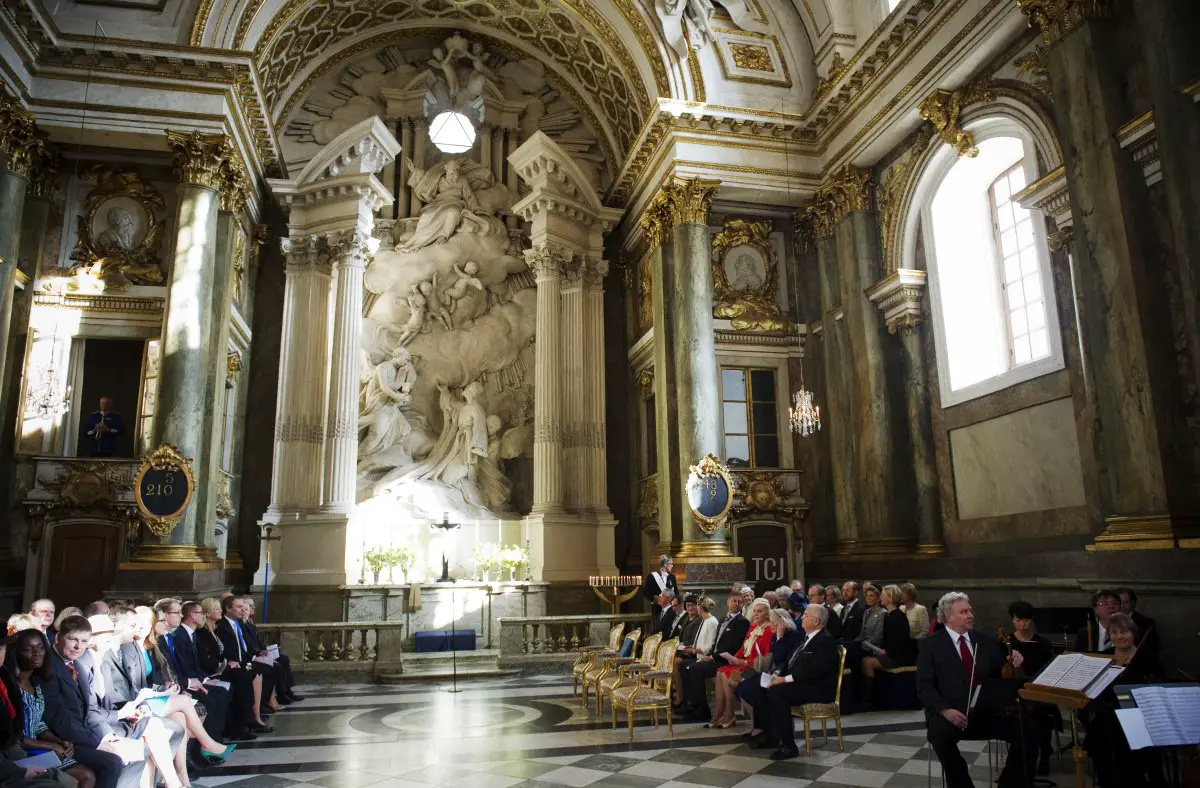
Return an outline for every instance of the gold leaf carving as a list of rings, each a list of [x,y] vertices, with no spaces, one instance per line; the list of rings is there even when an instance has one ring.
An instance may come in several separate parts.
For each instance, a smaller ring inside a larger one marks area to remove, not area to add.
[[[791,330],[791,324],[781,314],[776,301],[778,274],[774,249],[769,239],[773,223],[769,221],[752,221],[734,218],[727,221],[722,231],[712,238],[712,266],[716,301],[713,313],[715,317],[729,319],[735,331],[758,330],[770,332],[785,332]],[[726,264],[735,267],[735,276],[732,282]],[[761,271],[755,267],[756,262],[762,265]],[[739,255],[730,259],[736,250]]]
[[[814,195],[812,202],[805,210],[804,215],[811,223],[816,238],[824,238],[832,235],[838,223],[853,211],[870,211],[870,176],[868,171],[850,165],[846,165],[826,178]]]
[[[1033,88],[1046,95],[1050,94],[1049,68],[1046,59],[1046,49],[1040,45],[1036,45],[1033,50],[1016,58],[1012,64],[1019,69],[1020,74],[1028,74]]]
[[[85,215],[77,217],[77,243],[70,257],[79,264],[72,269],[72,275],[84,274],[104,282],[107,290],[121,291],[131,285],[164,285],[165,275],[159,256],[164,229],[160,216],[165,210],[165,202],[160,192],[131,168],[113,171],[99,165],[86,171],[84,179],[96,181],[96,185],[84,200]],[[136,207],[140,217],[130,211]]]
[[[1044,43],[1048,46],[1053,46],[1087,19],[1109,16],[1111,9],[1111,0],[1017,0],[1018,8],[1028,17],[1030,26],[1037,25],[1041,30]]]
[[[220,191],[226,186],[231,176],[231,161],[235,156],[229,136],[222,134],[203,134],[197,131],[179,132],[167,130],[168,146],[172,149],[176,171],[181,183],[201,186]]]
[[[764,47],[748,44],[730,43],[730,49],[734,65],[739,68],[770,73],[775,71],[771,61],[769,50]]]

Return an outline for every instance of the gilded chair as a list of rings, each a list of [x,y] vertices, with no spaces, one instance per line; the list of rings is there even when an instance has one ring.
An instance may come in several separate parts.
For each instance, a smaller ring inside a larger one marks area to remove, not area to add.
[[[806,749],[806,756],[811,756],[811,738],[810,723],[815,720],[820,720],[825,744],[828,744],[827,720],[834,720],[838,740],[839,752],[844,752],[843,738],[841,725],[840,696],[844,677],[850,672],[845,668],[846,648],[839,645],[839,670],[836,693],[832,703],[812,703],[792,708],[792,716],[803,720]]]
[[[590,663],[586,668],[581,681],[583,701],[585,708],[587,706],[589,689],[597,686],[599,680],[608,674],[610,669],[609,664],[610,660],[620,659],[622,654],[634,655],[641,636],[641,629],[639,628],[625,634],[619,650],[611,652],[594,652]]]
[[[572,666],[572,692],[573,698],[577,693],[577,689],[592,658],[596,653],[605,652],[611,655],[615,655],[620,647],[625,626],[623,622],[615,624],[610,630],[608,644],[601,646],[585,646],[577,649],[577,657]]]
[[[628,658],[614,657],[604,658],[609,671],[597,681],[593,688],[596,695],[597,714],[603,714],[604,697],[611,697],[615,688],[632,684],[636,673],[653,669],[655,657],[662,639],[662,633],[656,633],[646,637],[642,645],[641,658]]]
[[[673,736],[671,705],[672,667],[680,641],[679,637],[660,643],[654,661],[654,669],[637,673],[632,684],[615,688],[612,695],[612,721],[615,729],[617,720],[617,709],[622,708],[626,710],[630,740],[634,738],[633,727],[634,714],[638,711],[650,711],[653,723],[657,728],[659,710],[665,710],[669,736]]]

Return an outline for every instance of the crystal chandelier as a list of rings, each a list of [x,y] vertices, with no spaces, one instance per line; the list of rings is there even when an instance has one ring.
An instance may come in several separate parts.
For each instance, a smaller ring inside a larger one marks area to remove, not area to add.
[[[814,403],[813,393],[805,388],[802,375],[801,387],[794,393],[792,398],[793,404],[789,412],[791,430],[802,437],[807,437],[821,430],[820,407]]]
[[[64,396],[58,393],[58,374],[52,359],[51,362],[42,368],[37,378],[32,384],[28,391],[25,406],[26,417],[43,421],[56,421],[71,408],[71,389],[69,385]]]

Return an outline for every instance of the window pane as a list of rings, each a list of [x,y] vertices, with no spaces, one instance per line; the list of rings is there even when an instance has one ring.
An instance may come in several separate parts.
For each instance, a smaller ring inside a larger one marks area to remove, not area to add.
[[[745,374],[744,370],[736,369],[722,369],[723,399],[731,401],[745,401]]]
[[[1014,223],[1014,218],[1011,211],[1005,208],[1001,208],[997,212],[998,223],[1001,230],[1005,230],[1011,228]]]
[[[775,391],[774,372],[770,370],[751,370],[751,387],[752,399],[757,402],[775,402]]]
[[[1012,170],[1008,179],[1011,190],[1011,193],[1016,193],[1025,187],[1026,183],[1025,175],[1022,167],[1018,166],[1013,166],[1016,167]]]
[[[1032,223],[1027,217],[1016,224],[1017,238],[1020,248],[1025,249],[1033,246],[1034,239]]]
[[[1031,305],[1028,309],[1028,320],[1030,331],[1044,328],[1046,319],[1044,309],[1040,303],[1035,306]]]
[[[1020,280],[1008,285],[1008,289],[1009,309],[1015,309],[1025,305],[1025,300],[1024,291]]]
[[[1013,310],[1011,314],[1012,330],[1014,337],[1020,336],[1028,332],[1028,322],[1025,308],[1019,308]]]
[[[775,403],[755,403],[753,406],[753,425],[755,434],[763,435],[761,434],[777,435],[777,413]]]
[[[1008,230],[1001,233],[1001,252],[1006,255],[1016,252],[1018,248],[1016,242],[1016,233],[1012,230]]]
[[[755,456],[755,467],[779,467],[779,462],[778,439],[774,436],[758,436],[754,438]]]
[[[724,431],[727,433],[748,433],[748,427],[746,406],[741,403],[727,403],[723,405],[724,421]]]
[[[1012,255],[1004,258],[1005,282],[1013,282],[1017,280],[1021,277],[1020,258],[1016,255]]]
[[[1040,274],[1034,274],[1024,278],[1024,289],[1027,301],[1031,303],[1043,300],[1043,295]]]
[[[1016,365],[1024,364],[1031,360],[1030,352],[1029,348],[1030,344],[1027,337],[1022,337],[1014,341],[1014,360]]]
[[[726,460],[726,464],[731,467],[747,467],[749,464],[749,441],[747,436],[735,436],[727,435],[725,438]]]
[[[1008,183],[1005,179],[1002,178],[996,182],[994,186],[996,203],[1002,204],[1007,201],[1010,194]]]
[[[1037,273],[1040,275],[1037,258],[1031,249],[1024,251],[1021,255],[1021,266],[1024,274],[1029,275]]]
[[[1048,334],[1046,329],[1040,329],[1031,333],[1029,340],[1031,347],[1031,354],[1032,358],[1041,358],[1049,355],[1050,351],[1048,340]]]

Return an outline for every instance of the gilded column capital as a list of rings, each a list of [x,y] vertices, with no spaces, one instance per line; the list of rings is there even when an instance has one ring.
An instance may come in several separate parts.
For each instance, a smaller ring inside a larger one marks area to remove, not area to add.
[[[561,276],[570,266],[574,255],[569,249],[553,243],[544,243],[523,252],[528,267],[535,272],[537,278]]]
[[[853,211],[869,211],[871,206],[870,183],[870,175],[868,171],[848,164],[832,173],[824,180],[817,190],[810,205],[804,211],[804,216],[810,222],[816,237],[820,239],[832,235],[837,225]]]
[[[220,211],[237,214],[244,210],[252,190],[251,182],[243,164],[235,158],[231,158],[221,172],[220,197]]]
[[[1073,249],[1074,241],[1074,231],[1072,225],[1067,225],[1047,235],[1047,243],[1050,251],[1055,252],[1065,249],[1070,253]]]
[[[674,225],[690,223],[707,225],[709,209],[721,185],[720,180],[707,180],[697,177],[685,180],[676,180],[663,188],[668,197]]]
[[[43,132],[38,132],[38,143],[33,154],[34,161],[31,168],[30,177],[29,194],[36,197],[51,197],[55,190],[57,178],[62,160],[60,149],[48,140]]]
[[[1111,0],[1017,0],[1017,6],[1029,19],[1029,24],[1040,28],[1044,43],[1048,46],[1053,46],[1088,19],[1109,17],[1111,10]]]
[[[176,174],[181,183],[200,186],[219,191],[225,189],[233,159],[235,155],[230,138],[224,134],[203,134],[197,131],[181,132],[166,130],[167,140],[173,154]]]
[[[30,111],[23,107],[17,99],[0,95],[0,151],[7,155],[7,169],[15,175],[30,180],[34,169],[40,158],[42,152],[49,144],[45,134],[37,128],[34,116]]]

